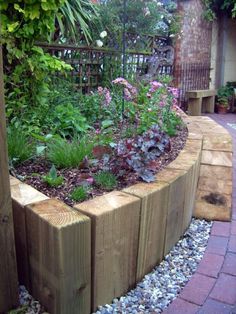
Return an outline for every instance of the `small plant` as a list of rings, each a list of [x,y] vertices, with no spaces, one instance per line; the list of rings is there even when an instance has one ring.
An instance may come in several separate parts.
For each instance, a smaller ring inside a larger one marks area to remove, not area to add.
[[[88,189],[84,186],[79,186],[81,187],[76,187],[72,192],[70,196],[72,200],[79,202],[81,202],[85,200],[87,198],[88,194]]]
[[[48,174],[42,177],[43,181],[49,185],[51,187],[57,187],[61,185],[62,185],[62,184],[64,180],[65,179],[61,176],[58,176],[57,173],[56,169],[54,165],[53,164]]]
[[[217,101],[219,105],[223,107],[228,108],[229,104],[229,99],[231,95],[232,97],[233,91],[232,93],[232,88],[228,86],[222,86],[218,89],[217,96]]]
[[[94,175],[94,177],[96,184],[103,188],[107,190],[111,190],[114,189],[117,185],[117,180],[115,176],[115,175],[108,171],[101,171]]]
[[[21,130],[17,128],[9,127],[8,130],[8,151],[10,163],[13,165],[16,165],[21,163],[26,160],[31,158],[33,156],[35,147],[34,146],[34,145],[30,140],[26,133],[25,133]]]
[[[86,156],[90,156],[92,154],[92,150],[94,145],[94,143],[89,140],[90,139],[84,137],[79,143],[79,141],[75,139],[71,142],[66,141],[68,140],[62,139],[57,139],[48,144],[48,153],[47,158],[54,164],[58,167],[63,168],[67,168],[76,167],[80,165],[85,158]]]
[[[117,148],[117,163],[119,168],[122,169],[128,168],[131,169],[138,174],[138,175],[143,181],[147,182],[151,182],[155,180],[154,174],[155,168],[153,169],[152,165],[157,159],[166,150],[170,150],[170,142],[169,137],[166,133],[162,131],[158,125],[153,125],[149,130],[135,138],[127,139],[123,139],[118,142]]]

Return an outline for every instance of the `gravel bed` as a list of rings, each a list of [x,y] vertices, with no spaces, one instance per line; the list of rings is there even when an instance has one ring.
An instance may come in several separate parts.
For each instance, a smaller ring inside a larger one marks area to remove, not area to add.
[[[192,219],[191,225],[184,235],[160,264],[154,268],[152,272],[146,275],[142,281],[135,288],[119,299],[114,299],[112,304],[103,306],[99,308],[96,314],[100,314],[119,313],[123,314],[130,313],[134,314],[149,313],[153,314],[160,313],[174,300],[196,270],[198,264],[202,258],[207,245],[208,240],[210,233],[212,222],[207,222],[203,220]]]
[[[183,237],[174,247],[161,263],[159,266],[155,267],[151,273],[147,274],[144,278],[136,287],[124,296],[119,299],[114,299],[112,304],[103,306],[99,308],[96,314],[104,314],[115,313],[126,314],[130,313],[135,314],[148,313],[153,314],[160,313],[174,300],[196,270],[198,264],[202,258],[207,245],[208,240],[210,233],[212,222],[196,219],[193,218],[189,228],[186,232]],[[37,301],[32,298],[27,291],[24,286],[20,286],[20,303],[25,311],[21,313],[33,314],[46,313]]]

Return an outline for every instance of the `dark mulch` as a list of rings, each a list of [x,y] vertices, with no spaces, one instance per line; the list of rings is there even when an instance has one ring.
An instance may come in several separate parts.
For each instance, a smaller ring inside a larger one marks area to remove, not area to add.
[[[42,176],[47,174],[51,167],[50,163],[43,159],[36,159],[25,162],[15,169],[15,175],[19,178],[24,179],[24,182],[32,186],[49,197],[60,199],[69,205],[73,205],[75,202],[70,197],[71,192],[75,187],[80,185],[95,174],[100,169],[100,165],[92,166],[82,169],[77,168],[73,169],[66,169],[58,170],[58,175],[62,175],[64,178],[64,184],[58,187],[50,187],[42,181]],[[157,173],[165,167],[178,156],[179,152],[182,150],[185,144],[187,136],[187,129],[185,128],[178,132],[177,136],[171,138],[171,150],[162,154],[155,163],[156,173]],[[116,189],[120,190],[141,181],[133,171],[126,171],[122,178],[119,178],[118,185]],[[93,184],[91,184],[89,192],[89,199],[108,192],[107,191]]]

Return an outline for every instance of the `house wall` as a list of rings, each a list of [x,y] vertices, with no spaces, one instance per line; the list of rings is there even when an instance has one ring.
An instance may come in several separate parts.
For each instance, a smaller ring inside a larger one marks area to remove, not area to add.
[[[226,23],[225,42],[226,47],[225,48],[225,53],[223,56],[223,61],[222,59],[224,69],[223,69],[222,73],[223,77],[222,76],[221,83],[225,85],[227,81],[236,81],[236,20],[231,19],[227,19]]]
[[[211,58],[211,88],[217,88],[225,84],[229,81],[236,81],[236,27],[236,20],[235,20],[223,16],[213,23],[212,39]]]

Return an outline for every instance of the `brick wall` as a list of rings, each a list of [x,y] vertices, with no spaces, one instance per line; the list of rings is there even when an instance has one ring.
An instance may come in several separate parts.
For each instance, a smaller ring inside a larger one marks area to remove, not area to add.
[[[176,47],[176,63],[187,62],[210,62],[211,43],[212,35],[212,25],[204,19],[202,15],[203,11],[202,0],[178,0],[178,7],[179,13],[182,17],[181,38],[177,40]]]
[[[180,38],[177,39],[175,47],[175,71],[174,69],[175,84],[180,90],[180,99],[181,103],[184,103],[185,97],[185,91],[193,89],[208,89],[210,80],[211,45],[212,37],[212,24],[206,21],[203,17],[203,6],[201,0],[178,0],[178,10],[181,17],[181,31]]]

